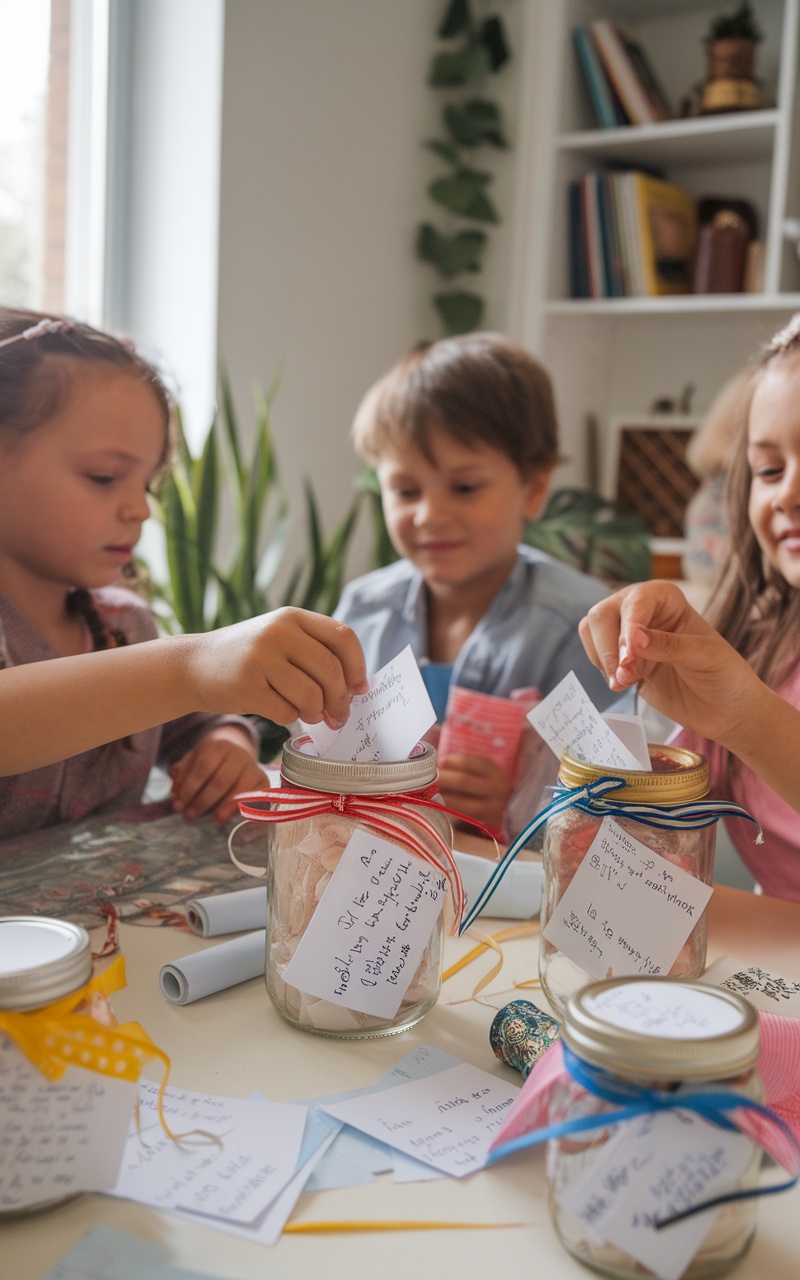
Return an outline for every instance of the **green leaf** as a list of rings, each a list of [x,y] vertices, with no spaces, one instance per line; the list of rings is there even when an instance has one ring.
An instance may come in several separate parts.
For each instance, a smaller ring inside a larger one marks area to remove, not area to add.
[[[220,384],[221,396],[220,415],[239,484],[239,493],[241,494],[244,482],[244,466],[242,462],[236,413],[228,373],[223,366],[220,371]]]
[[[486,50],[492,72],[496,72],[509,60],[511,55],[502,20],[499,16],[494,15],[487,18],[481,26],[479,33],[479,40]]]
[[[433,300],[442,321],[446,335],[450,336],[468,332],[479,327],[482,318],[484,307],[483,299],[478,295],[464,291],[455,291],[450,293],[435,295]]]
[[[208,434],[202,454],[194,467],[195,472],[193,489],[196,502],[196,524],[198,555],[199,559],[198,570],[200,580],[205,583],[208,578],[216,533],[218,505],[218,455],[216,433],[213,425]]]
[[[479,221],[498,223],[498,217],[494,206],[485,193],[484,187],[491,179],[491,175],[479,175],[477,171],[462,169],[453,175],[438,179],[431,183],[428,189],[429,194],[434,201],[450,211]]]
[[[621,585],[646,579],[650,571],[649,529],[636,514],[618,514],[612,503],[591,491],[567,488],[555,491],[550,497],[540,517],[531,523],[525,533],[525,542],[613,585]]]
[[[437,154],[447,162],[457,166],[460,160],[460,155],[458,149],[449,142],[433,139],[429,139],[423,144],[427,149],[432,151]]]
[[[464,148],[474,148],[483,144],[505,149],[508,145],[503,130],[502,114],[498,105],[493,102],[482,99],[472,99],[462,104],[447,104],[443,109],[443,119],[448,132],[457,145]]]
[[[471,17],[468,0],[451,0],[437,30],[437,35],[442,39],[447,39],[469,30],[471,23]]]
[[[468,43],[463,49],[456,52],[444,52],[435,56],[431,65],[428,82],[432,87],[451,87],[480,82],[490,69],[490,58],[487,50],[480,42]]]
[[[463,272],[480,270],[481,258],[487,239],[486,233],[478,230],[464,230],[452,236],[445,236],[430,224],[422,224],[419,230],[417,245],[418,256],[436,267],[444,279],[450,279]]]

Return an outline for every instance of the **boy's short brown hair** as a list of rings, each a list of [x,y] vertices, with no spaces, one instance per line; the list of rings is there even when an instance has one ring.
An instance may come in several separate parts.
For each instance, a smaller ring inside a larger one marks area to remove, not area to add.
[[[506,454],[523,475],[558,462],[558,434],[552,383],[544,367],[523,348],[495,333],[472,333],[437,341],[405,356],[366,393],[357,411],[352,430],[355,449],[368,462],[375,463],[390,444],[409,440],[429,458],[431,435],[438,428],[467,444],[486,444]]]

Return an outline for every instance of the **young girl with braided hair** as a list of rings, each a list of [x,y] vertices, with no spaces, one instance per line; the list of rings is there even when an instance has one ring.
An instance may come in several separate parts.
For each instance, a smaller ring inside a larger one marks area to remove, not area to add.
[[[0,667],[11,667],[147,641],[158,634],[150,611],[143,599],[118,584],[147,518],[149,486],[168,461],[170,403],[157,372],[127,344],[82,323],[48,319],[30,311],[0,309]],[[244,717],[193,713],[44,767],[0,779],[0,839],[139,802],[151,767],[157,762],[171,771],[174,808],[188,818],[211,812],[222,823],[236,813],[234,794],[266,784],[258,762],[256,733]],[[5,722],[2,734],[14,734],[15,725]]]

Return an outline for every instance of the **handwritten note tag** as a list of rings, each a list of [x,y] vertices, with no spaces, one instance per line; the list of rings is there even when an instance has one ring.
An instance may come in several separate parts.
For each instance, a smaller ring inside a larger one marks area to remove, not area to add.
[[[381,1092],[367,1094],[348,1102],[324,1107],[334,1116],[426,1164],[457,1178],[483,1167],[493,1136],[520,1090],[469,1064],[462,1064]]]
[[[69,1068],[60,1081],[49,1081],[6,1036],[0,1034],[0,1114],[11,1119],[0,1129],[0,1210],[8,1212],[81,1191],[101,1191],[114,1186],[137,1094],[137,1083],[113,1079],[79,1068]]]
[[[232,1099],[166,1088],[164,1109],[174,1133],[201,1129],[214,1136],[206,1142],[176,1143],[165,1135],[157,1119],[158,1086],[145,1079],[139,1083],[143,1138],[131,1124],[120,1173],[112,1194],[166,1211],[213,1218],[216,1225],[253,1223],[289,1182],[297,1164],[308,1109],[300,1105]]]
[[[594,705],[575,674],[571,671],[541,702],[528,713],[527,718],[558,758],[566,751],[592,764],[639,771],[643,766],[612,730]]]
[[[726,955],[703,973],[703,980],[743,996],[757,1009],[800,1019],[800,982],[783,977],[761,967],[737,960]]]
[[[712,889],[627,834],[612,818],[606,818],[546,926],[542,935],[593,978],[634,974],[667,974],[711,897]]]
[[[349,841],[314,914],[284,974],[285,982],[304,992],[355,1011],[389,1018],[395,1015],[423,954],[444,903],[447,884],[444,872],[397,846],[358,828]]]
[[[583,1221],[591,1239],[598,1243],[607,1241],[626,1251],[663,1280],[679,1280],[721,1210],[710,1210],[657,1231],[654,1223],[732,1189],[741,1177],[753,1152],[751,1141],[739,1134],[726,1132],[687,1112],[643,1116],[623,1125],[568,1187],[558,1193],[560,1205]]]
[[[320,756],[327,759],[362,761],[386,761],[406,759],[414,747],[436,720],[435,712],[411,648],[407,646],[402,652],[370,679],[368,692],[352,700],[350,716],[342,729],[334,732],[323,723],[304,726],[305,731],[310,735]]]

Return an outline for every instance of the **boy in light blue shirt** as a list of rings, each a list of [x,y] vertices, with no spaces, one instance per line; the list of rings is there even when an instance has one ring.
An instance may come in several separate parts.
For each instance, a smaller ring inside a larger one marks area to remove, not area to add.
[[[521,542],[526,522],[536,518],[544,504],[558,453],[557,426],[551,382],[544,368],[522,348],[495,334],[474,333],[441,340],[404,358],[368,391],[357,412],[352,433],[357,452],[377,470],[388,532],[401,560],[348,583],[334,615],[354,629],[363,647],[369,672],[376,671],[410,643],[425,678],[439,719],[443,719],[448,689],[452,684],[503,697],[518,689],[535,687],[544,696],[572,669],[601,710],[612,702],[612,693],[584,653],[577,625],[590,606],[607,594],[603,585]],[[525,782],[508,776],[492,760],[477,755],[451,755],[439,760],[441,791],[446,803],[492,828],[502,827],[515,788]]]

